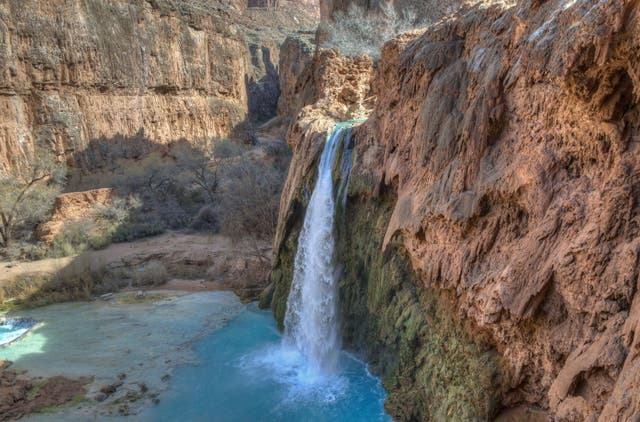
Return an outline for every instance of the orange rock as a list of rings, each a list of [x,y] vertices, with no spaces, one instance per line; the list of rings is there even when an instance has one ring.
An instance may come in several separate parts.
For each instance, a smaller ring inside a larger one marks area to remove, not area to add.
[[[277,67],[278,57],[270,57],[289,34],[305,26],[312,26],[317,20],[317,5],[281,0],[277,11],[246,11],[248,0],[223,0],[206,7],[193,0],[130,2],[122,0],[60,7],[60,2],[52,0],[28,0],[20,4],[3,5],[0,14],[0,41],[0,52],[0,176],[18,154],[22,145],[40,141],[49,143],[72,164],[83,165],[77,158],[92,142],[120,137],[128,139],[143,131],[147,138],[162,146],[180,139],[194,140],[235,135],[237,127],[247,119],[273,116],[247,116],[250,111],[262,113],[262,107],[272,107],[267,112],[274,115],[278,92]]]
[[[36,233],[38,239],[47,243],[51,243],[56,236],[63,228],[65,223],[70,221],[77,220],[84,218],[93,211],[96,205],[106,205],[110,203],[114,196],[114,190],[110,188],[101,188],[80,192],[65,193],[60,195],[56,198],[50,220],[38,226]]]
[[[487,334],[503,365],[503,377],[511,383],[499,387],[502,408],[532,405],[545,409],[558,420],[628,420],[640,415],[640,366],[638,358],[638,288],[640,207],[638,203],[640,163],[636,145],[640,137],[640,3],[628,0],[554,0],[543,2],[522,1],[512,6],[500,1],[483,1],[425,29],[401,35],[385,46],[371,90],[376,99],[368,122],[357,129],[350,195],[375,199],[380,189],[392,190],[398,198],[384,238],[401,244],[419,278],[419,287],[435,294],[452,292],[458,319]],[[276,250],[286,240],[295,211],[289,208],[312,170],[323,135],[340,113],[333,112],[351,95],[340,95],[339,77],[331,77],[328,83],[316,85],[339,105],[325,107],[320,93],[315,106],[303,109],[288,135],[295,152],[282,199]],[[345,58],[330,57],[336,70]]]

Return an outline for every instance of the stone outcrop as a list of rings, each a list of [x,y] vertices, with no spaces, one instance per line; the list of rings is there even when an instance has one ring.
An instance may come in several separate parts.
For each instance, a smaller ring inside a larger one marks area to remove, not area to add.
[[[281,116],[289,116],[294,117],[299,110],[304,106],[313,103],[313,94],[314,86],[311,82],[312,74],[312,65],[315,52],[315,33],[309,33],[288,37],[283,44],[280,51],[279,76],[279,84],[281,92],[277,107],[277,113]]]
[[[93,379],[85,377],[77,379],[71,379],[61,376],[57,376],[46,379],[28,379],[11,369],[11,362],[0,360],[0,421],[15,420],[29,414],[39,412],[46,408],[68,404],[79,398],[83,398],[86,393],[86,385],[90,383]]]
[[[376,104],[367,122],[355,130],[354,161],[344,219],[338,227],[344,343],[367,357],[389,391],[386,408],[398,420],[487,419],[500,415],[546,414],[556,420],[631,420],[640,414],[638,339],[638,231],[640,212],[637,202],[639,162],[635,148],[640,135],[640,54],[640,4],[636,1],[555,0],[544,2],[523,0],[514,5],[498,1],[469,6],[430,27],[402,35],[386,45],[372,86]],[[332,119],[349,118],[349,113],[327,113],[320,103],[303,108],[288,137],[295,153],[283,197],[275,256],[271,304],[282,321],[297,239],[321,146]],[[351,77],[329,78],[322,89],[332,93],[346,80],[363,76],[353,73]]]
[[[305,112],[312,110],[321,110],[324,114],[338,118],[357,118],[365,116],[370,112],[373,105],[373,97],[371,93],[371,83],[374,72],[374,62],[366,56],[352,58],[341,56],[336,50],[321,49],[316,55],[314,43],[304,36],[288,37],[281,48],[280,75],[280,85],[283,92],[278,104],[278,115],[294,117],[307,106],[314,105]]]
[[[247,120],[262,120],[274,116],[279,92],[277,70],[279,45],[289,33],[301,27],[314,25],[316,13],[312,5],[301,7],[284,0],[279,10],[247,10],[245,1],[163,0],[108,1],[90,0],[85,2],[8,0],[0,3],[0,170],[7,167],[23,147],[37,141],[50,144],[61,154],[68,158],[81,151],[93,140],[133,136],[143,130],[147,137],[160,144],[179,139],[196,139],[231,136]]]
[[[112,202],[114,195],[113,189],[109,188],[102,188],[87,191],[66,193],[57,196],[51,214],[52,214],[48,221],[38,226],[36,233],[38,239],[47,243],[51,243],[67,222],[78,220],[91,216],[94,212],[97,206],[105,206]]]

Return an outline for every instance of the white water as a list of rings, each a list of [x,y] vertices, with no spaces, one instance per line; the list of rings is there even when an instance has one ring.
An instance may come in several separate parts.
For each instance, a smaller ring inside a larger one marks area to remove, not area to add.
[[[340,123],[335,128],[327,140],[323,150],[318,170],[318,178],[307,209],[302,230],[299,237],[294,266],[294,273],[285,316],[285,335],[283,340],[285,348],[296,348],[306,362],[307,376],[312,378],[336,371],[341,346],[339,327],[337,281],[334,272],[334,225],[335,201],[332,171],[337,153],[345,132],[350,130],[352,123]]]
[[[28,318],[7,318],[5,319],[0,316],[0,347],[8,345],[24,336],[29,330],[35,326],[35,320]]]

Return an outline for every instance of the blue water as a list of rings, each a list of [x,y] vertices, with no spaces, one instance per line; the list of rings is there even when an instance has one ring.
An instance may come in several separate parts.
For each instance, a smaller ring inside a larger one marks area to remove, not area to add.
[[[295,421],[300,422],[345,421],[388,421],[392,420],[383,412],[385,393],[378,379],[369,374],[365,364],[346,353],[341,354],[337,371],[334,375],[322,376],[307,376],[303,359],[296,351],[284,349],[271,312],[261,311],[251,304],[246,311],[223,328],[200,341],[194,348],[201,362],[195,366],[184,366],[176,368],[168,390],[160,396],[160,403],[141,415],[144,420],[157,421],[214,421],[218,422],[267,421]]]
[[[4,319],[0,319],[0,346],[4,346],[22,337],[36,324],[34,320],[29,318],[8,318]]]

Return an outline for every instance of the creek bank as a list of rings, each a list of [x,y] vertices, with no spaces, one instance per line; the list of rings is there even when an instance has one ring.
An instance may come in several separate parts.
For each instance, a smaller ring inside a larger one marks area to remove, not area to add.
[[[268,282],[269,263],[264,257],[270,257],[270,244],[250,239],[235,241],[221,235],[197,233],[170,232],[162,235],[133,242],[113,244],[103,250],[86,252],[78,256],[56,259],[48,259],[37,261],[0,263],[3,270],[0,274],[0,288],[4,292],[3,305],[6,309],[34,306],[68,300],[82,300],[123,289],[136,291],[161,288],[171,290],[209,291],[214,290],[233,290],[246,302],[256,298]],[[82,289],[85,284],[91,286],[89,292]],[[246,254],[248,250],[261,252],[259,254]]]
[[[0,421],[15,420],[29,414],[43,411],[82,400],[86,392],[86,387],[92,380],[88,377],[83,377],[76,379],[70,379],[63,376],[56,376],[49,378],[41,378],[29,379],[23,378],[23,371],[16,371],[11,368],[11,362],[0,360]]]

